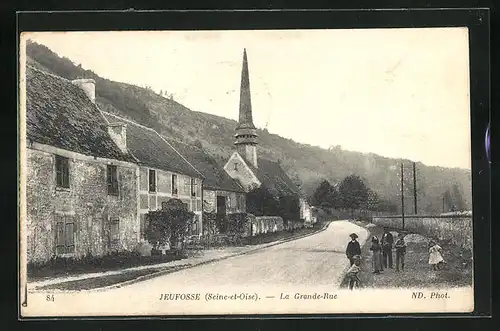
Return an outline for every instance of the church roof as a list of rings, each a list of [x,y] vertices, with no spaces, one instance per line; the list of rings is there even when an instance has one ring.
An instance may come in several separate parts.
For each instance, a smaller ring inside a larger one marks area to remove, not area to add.
[[[153,129],[146,127],[134,122],[106,112],[102,112],[110,124],[119,123],[126,124],[126,140],[127,148],[138,161],[142,165],[163,170],[175,172],[194,177],[204,178],[187,159],[178,151],[164,138],[157,132]]]
[[[245,162],[262,184],[265,187],[275,196],[298,196],[302,197],[300,190],[287,174],[278,162],[273,161],[263,158],[258,158],[258,167],[256,168],[246,159]]]
[[[217,163],[215,159],[201,149],[193,145],[169,138],[165,138],[168,142],[188,160],[204,177],[203,187],[204,189],[228,191],[239,192],[245,192],[243,188],[237,181],[231,178],[221,166]]]
[[[96,105],[92,102],[81,88],[73,84],[70,80],[43,71],[27,65],[26,70],[26,120],[27,138],[35,142],[48,145],[86,155],[124,161],[135,162],[131,155],[123,153],[108,134],[104,119]]]

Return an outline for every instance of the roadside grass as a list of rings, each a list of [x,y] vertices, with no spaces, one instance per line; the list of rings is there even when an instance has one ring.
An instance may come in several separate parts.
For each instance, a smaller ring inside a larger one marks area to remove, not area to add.
[[[395,253],[393,250],[393,269],[385,268],[381,274],[377,275],[372,273],[370,245],[370,239],[366,242],[362,249],[362,263],[360,277],[362,288],[393,288],[434,287],[448,287],[471,286],[473,281],[472,274],[472,255],[470,251],[461,248],[448,242],[440,242],[439,244],[443,249],[442,254],[446,262],[442,269],[434,272],[428,262],[429,255],[427,246],[428,242],[427,238],[421,237],[423,240],[407,241],[407,253],[405,257],[405,271],[395,272]],[[376,236],[380,238],[383,232],[383,228],[378,227],[369,228],[371,236]],[[345,277],[341,284],[341,288],[347,288],[347,280]]]
[[[113,275],[106,275],[102,276],[70,281],[47,285],[37,287],[35,290],[62,290],[71,291],[95,289],[118,284],[162,271],[168,271],[173,272],[186,267],[184,266],[172,266],[174,267],[154,268],[150,268],[141,270],[125,271],[125,272]]]
[[[142,256],[135,252],[118,252],[100,257],[89,256],[85,256],[79,259],[63,258],[55,258],[45,263],[36,264],[34,263],[28,264],[28,281],[38,281],[51,278],[65,276],[74,276],[87,273],[113,271],[135,267],[165,263],[186,258],[186,255],[169,253],[162,255]]]

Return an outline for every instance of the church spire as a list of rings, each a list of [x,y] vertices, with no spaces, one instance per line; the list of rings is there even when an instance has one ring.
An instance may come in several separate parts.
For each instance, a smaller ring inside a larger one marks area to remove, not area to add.
[[[239,122],[237,127],[235,136],[236,138],[235,144],[240,154],[255,167],[257,167],[257,151],[256,153],[257,138],[256,129],[253,123],[251,101],[248,64],[246,49],[244,49],[242,70],[241,77],[240,95],[239,118]]]
[[[244,49],[243,58],[243,62],[241,76],[240,95],[239,118],[239,124],[238,128],[249,128],[256,129],[253,123],[252,114],[252,110],[251,99],[249,78],[248,63],[246,49]]]

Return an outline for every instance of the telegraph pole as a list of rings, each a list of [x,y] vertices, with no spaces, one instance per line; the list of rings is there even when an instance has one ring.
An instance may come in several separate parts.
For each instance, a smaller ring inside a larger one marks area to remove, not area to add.
[[[401,197],[402,215],[402,230],[404,230],[405,221],[404,216],[404,186],[403,181],[404,177],[403,172],[403,161],[401,164]]]
[[[417,196],[416,179],[416,164],[417,163],[413,162],[413,177],[414,195],[414,214],[417,215]]]

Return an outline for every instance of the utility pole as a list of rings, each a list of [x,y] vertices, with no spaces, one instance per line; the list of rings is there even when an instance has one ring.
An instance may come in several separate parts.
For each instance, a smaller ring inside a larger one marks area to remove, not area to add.
[[[443,193],[442,201],[442,205],[443,213],[445,212],[445,197]]]
[[[403,171],[403,161],[401,164],[401,197],[402,215],[402,230],[404,230],[405,221],[404,216],[404,186],[403,182],[404,178]]]
[[[417,163],[413,162],[413,177],[414,195],[414,214],[417,215],[417,196],[416,179],[416,164]]]

